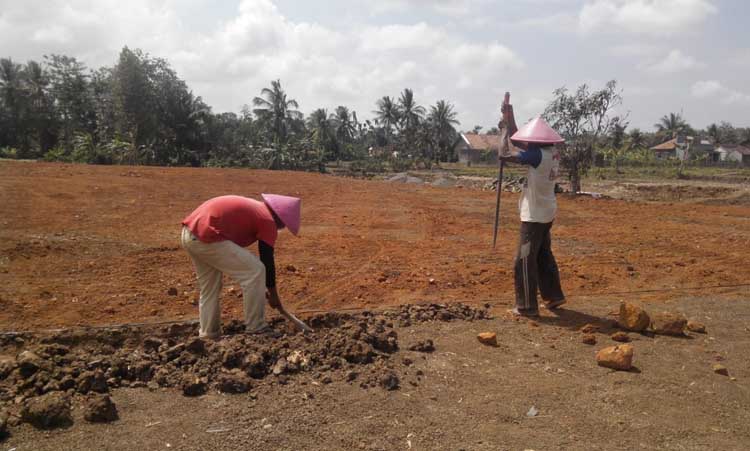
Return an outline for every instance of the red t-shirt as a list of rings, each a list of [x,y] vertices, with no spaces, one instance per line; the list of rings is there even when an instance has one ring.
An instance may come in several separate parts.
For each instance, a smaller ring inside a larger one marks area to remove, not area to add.
[[[202,204],[182,221],[200,241],[207,243],[229,240],[242,247],[248,246],[256,241],[261,240],[273,248],[278,234],[278,230],[274,219],[266,205],[262,202],[241,196],[227,195],[210,199]]]

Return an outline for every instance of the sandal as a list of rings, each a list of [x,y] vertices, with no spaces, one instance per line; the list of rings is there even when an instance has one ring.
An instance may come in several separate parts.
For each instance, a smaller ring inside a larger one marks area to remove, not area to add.
[[[518,310],[518,308],[513,308],[506,311],[515,317],[523,317],[536,318],[540,316],[538,312],[523,312]]]
[[[545,303],[545,307],[549,310],[553,310],[565,304],[566,304],[567,300],[565,299],[561,299],[559,300],[547,302]]]

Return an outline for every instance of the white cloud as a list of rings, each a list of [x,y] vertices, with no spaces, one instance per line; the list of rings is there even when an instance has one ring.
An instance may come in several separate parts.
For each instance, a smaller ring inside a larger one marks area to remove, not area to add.
[[[672,74],[705,67],[705,64],[697,61],[690,55],[683,54],[680,50],[674,49],[665,57],[659,61],[647,65],[646,70],[657,73],[666,74]]]
[[[545,31],[571,31],[575,30],[576,26],[577,17],[573,14],[566,12],[552,14],[551,15],[530,17],[516,21],[508,24],[519,27],[530,27],[542,29]]]
[[[585,33],[603,30],[623,31],[640,34],[655,35],[671,35],[689,30],[690,28],[701,24],[709,16],[718,12],[713,0],[591,0],[582,7],[579,16],[579,29]]]
[[[302,111],[308,113],[318,107],[333,108],[342,104],[355,109],[363,119],[371,116],[376,100],[384,95],[398,96],[405,87],[413,88],[418,102],[426,106],[441,98],[456,103],[462,123],[481,123],[494,116],[492,106],[501,104],[499,99],[485,100],[494,93],[488,86],[509,72],[522,70],[525,64],[514,51],[499,42],[474,40],[470,34],[464,36],[445,28],[424,23],[372,25],[333,28],[285,17],[271,0],[241,0],[233,17],[203,30],[191,30],[180,20],[178,0],[132,0],[127,3],[116,0],[33,0],[22,2],[0,0],[0,55],[13,57],[21,61],[31,58],[39,60],[44,54],[61,53],[77,57],[92,68],[114,64],[122,46],[127,45],[167,59],[193,90],[217,111],[237,111],[278,77],[290,97],[299,101]],[[434,6],[448,8],[452,2],[443,1]],[[430,2],[417,0],[409,5],[426,5]],[[460,4],[475,4],[475,0],[468,0]]]
[[[490,0],[380,0],[376,1],[368,1],[364,2],[366,7],[375,14],[385,14],[397,12],[400,13],[427,9],[445,15],[451,15],[464,16],[469,14],[473,11],[478,11],[482,5],[491,4]]]
[[[714,99],[725,105],[742,104],[750,104],[750,95],[724,86],[722,83],[716,80],[706,80],[694,83],[691,89],[691,93],[694,97],[704,99]]]

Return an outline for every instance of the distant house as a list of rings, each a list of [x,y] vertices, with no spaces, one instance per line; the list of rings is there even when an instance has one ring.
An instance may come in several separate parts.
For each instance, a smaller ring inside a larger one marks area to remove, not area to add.
[[[500,142],[500,135],[483,135],[475,133],[461,133],[458,141],[455,147],[455,151],[458,157],[459,162],[469,165],[477,163],[488,153],[498,153]]]
[[[665,142],[651,148],[657,159],[666,159],[671,158],[684,159],[688,156],[692,156],[701,155],[705,160],[714,162],[718,161],[719,157],[714,150],[714,146],[709,140],[701,138],[696,138],[692,136],[678,135],[673,138]]]
[[[745,166],[750,166],[750,148],[739,145],[723,144],[714,150],[718,156],[720,161],[725,161],[730,162],[732,161],[740,163]]]
[[[661,159],[676,158],[676,149],[678,148],[677,137],[670,140],[655,146],[651,147],[651,149],[654,153],[657,159]]]

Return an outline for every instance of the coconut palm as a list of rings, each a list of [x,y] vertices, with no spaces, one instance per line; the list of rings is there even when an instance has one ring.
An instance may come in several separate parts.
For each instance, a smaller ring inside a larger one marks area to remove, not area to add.
[[[0,106],[2,106],[6,117],[0,117],[3,120],[2,127],[7,135],[8,141],[12,144],[17,144],[21,133],[22,120],[21,119],[23,102],[22,83],[22,66],[15,63],[9,58],[2,58],[0,61]]]
[[[402,128],[407,131],[415,128],[422,120],[425,114],[425,108],[417,104],[414,100],[413,91],[410,89],[406,88],[402,93],[399,100],[399,108],[401,112],[401,116]]]
[[[428,116],[428,120],[431,124],[438,151],[437,159],[443,159],[447,160],[456,132],[454,127],[460,124],[456,118],[457,114],[453,109],[453,105],[443,100],[439,100],[435,105],[430,107],[430,112]]]
[[[390,144],[391,131],[392,127],[398,124],[401,116],[401,112],[399,108],[389,96],[384,96],[376,102],[377,108],[373,113],[376,115],[376,122],[383,127],[385,134],[386,142]]]
[[[261,96],[253,98],[253,104],[257,107],[253,112],[261,118],[267,121],[271,126],[274,141],[285,142],[287,138],[289,129],[290,122],[301,117],[301,113],[296,109],[300,107],[295,99],[287,99],[287,95],[282,88],[279,80],[271,81],[271,88],[262,88]]]
[[[335,112],[330,115],[330,120],[334,126],[336,131],[335,132],[338,141],[342,143],[348,143],[352,142],[357,130],[355,125],[356,119],[356,114],[352,115],[347,107],[343,106],[340,106],[336,108]]]
[[[684,119],[679,113],[670,113],[664,116],[654,125],[658,133],[662,135],[672,136],[676,134],[687,132],[690,128],[690,127]]]
[[[628,135],[628,145],[630,149],[639,149],[645,147],[646,143],[645,141],[645,137],[642,131],[638,128],[633,128]]]
[[[320,108],[311,113],[307,120],[308,129],[312,131],[312,137],[314,145],[318,149],[321,161],[325,152],[337,153],[338,147],[336,140],[335,129],[333,122],[330,118],[326,109]],[[335,159],[339,155],[334,155]]]

